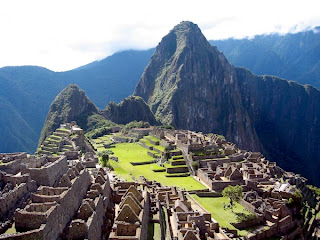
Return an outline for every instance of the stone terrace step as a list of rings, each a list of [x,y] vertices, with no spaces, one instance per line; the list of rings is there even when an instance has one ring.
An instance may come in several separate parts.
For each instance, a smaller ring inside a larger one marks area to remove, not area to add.
[[[51,135],[50,138],[55,140],[60,141],[61,139],[61,137],[55,135]]]
[[[38,151],[39,154],[43,154],[52,155],[52,152],[44,150],[42,150]]]
[[[186,165],[186,164],[185,160],[177,160],[173,161],[175,160],[170,160],[170,164],[173,166]]]
[[[41,149],[46,151],[53,152],[57,152],[58,150],[58,148],[56,147],[53,148],[45,146],[44,147],[43,145]]]
[[[69,135],[69,134],[58,132],[54,132],[53,135],[56,136],[64,137],[68,135]]]
[[[56,132],[63,133],[66,135],[72,134],[71,133],[71,131],[66,129],[56,129]]]
[[[73,150],[73,146],[71,145],[65,145],[62,147],[69,150]]]

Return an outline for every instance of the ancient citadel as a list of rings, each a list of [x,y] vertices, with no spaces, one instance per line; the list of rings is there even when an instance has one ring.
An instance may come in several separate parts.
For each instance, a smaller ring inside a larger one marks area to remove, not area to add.
[[[104,146],[109,149],[115,142],[132,141],[145,147],[150,148],[143,140],[145,135],[149,135],[159,139],[153,144],[162,146],[166,151],[151,152],[159,166],[164,166],[171,159],[170,164],[178,167],[165,169],[169,173],[190,175],[205,186],[207,190],[191,191],[201,196],[221,196],[221,190],[230,185],[243,187],[243,197],[239,202],[254,217],[234,224],[237,229],[245,229],[256,226],[255,231],[245,236],[239,236],[237,231],[221,227],[206,209],[190,196],[191,192],[175,187],[168,187],[143,176],[130,182],[120,179],[111,170],[100,165],[96,150],[90,140],[85,137],[82,129],[73,122],[64,124],[43,142],[36,155],[32,156],[24,153],[0,154],[0,239],[19,240],[44,239],[98,239],[127,240],[150,239],[148,227],[151,222],[160,224],[160,239],[184,240],[209,239],[248,239],[252,240],[265,239],[278,235],[279,239],[319,239],[319,220],[315,217],[320,211],[319,197],[306,185],[306,179],[299,175],[285,171],[272,162],[268,161],[260,152],[249,152],[241,149],[217,135],[207,135],[190,131],[164,129],[155,127],[140,129],[132,129],[125,138],[114,134],[113,143]],[[299,217],[297,205],[291,203],[297,191],[301,192],[305,203],[309,208],[304,213],[304,218]],[[120,128],[114,128],[113,132],[118,132]]]

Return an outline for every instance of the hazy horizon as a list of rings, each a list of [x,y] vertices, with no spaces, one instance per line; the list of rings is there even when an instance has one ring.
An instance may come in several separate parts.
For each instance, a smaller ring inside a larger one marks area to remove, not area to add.
[[[238,1],[233,0],[225,1],[214,1],[204,0],[196,4],[192,1],[130,1],[112,2],[100,0],[94,1],[52,1],[33,0],[27,1],[18,0],[0,2],[0,24],[2,35],[0,42],[0,50],[1,54],[0,67],[30,65],[44,67],[54,71],[67,71],[107,57],[117,52],[131,49],[136,50],[145,50],[155,47],[168,32],[176,25],[182,21],[191,21],[198,25],[208,40],[217,40],[231,38],[251,38],[256,35],[277,33],[281,34],[298,32],[310,29],[320,25],[320,17],[317,10],[318,2],[314,0],[300,1],[254,1],[250,0]]]

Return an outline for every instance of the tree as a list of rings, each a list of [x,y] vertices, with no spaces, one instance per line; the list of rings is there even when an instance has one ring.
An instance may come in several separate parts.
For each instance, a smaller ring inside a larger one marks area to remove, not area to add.
[[[233,209],[234,201],[238,202],[242,197],[243,188],[242,187],[238,185],[234,186],[229,185],[229,186],[225,188],[222,192],[222,195],[229,198],[232,212],[233,212]]]
[[[101,164],[103,167],[107,167],[108,166],[109,156],[109,152],[107,151],[101,151],[103,152],[99,152],[98,154],[101,158]]]

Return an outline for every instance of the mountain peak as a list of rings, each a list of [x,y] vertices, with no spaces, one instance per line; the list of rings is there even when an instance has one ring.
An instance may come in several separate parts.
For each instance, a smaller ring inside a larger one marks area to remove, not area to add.
[[[201,31],[197,24],[195,24],[189,21],[183,21],[181,22],[174,27],[172,31],[179,32],[183,33],[191,31],[198,31],[202,32]]]
[[[51,105],[40,137],[39,144],[58,127],[61,123],[70,122],[75,120],[82,127],[88,116],[99,113],[99,111],[95,105],[89,99],[86,95],[84,91],[79,88],[76,84],[71,84],[68,86],[59,93]]]
[[[181,22],[172,29],[162,40],[157,47],[136,88],[134,94],[140,96],[148,103],[156,117],[159,120],[164,124],[168,124],[181,129],[187,129],[199,131],[222,133],[230,139],[237,138],[237,143],[244,148],[257,150],[259,147],[259,141],[255,136],[248,115],[240,106],[240,95],[234,68],[226,59],[222,53],[218,51],[216,47],[211,46],[197,25],[190,22]],[[234,129],[239,129],[239,133],[234,133]],[[231,118],[235,120],[231,124],[229,121]],[[245,142],[245,139],[251,140]]]

